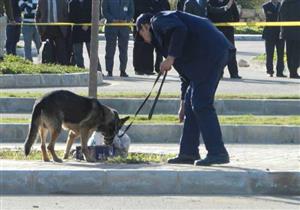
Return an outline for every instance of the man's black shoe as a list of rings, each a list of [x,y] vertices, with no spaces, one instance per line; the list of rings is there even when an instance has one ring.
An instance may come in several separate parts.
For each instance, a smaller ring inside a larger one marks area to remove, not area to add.
[[[155,73],[154,72],[151,72],[147,73],[144,74],[148,75],[155,75]]]
[[[135,75],[143,75],[145,74],[141,72],[135,71]]]
[[[229,78],[234,79],[242,79],[242,77],[238,75],[233,75]]]
[[[125,72],[121,72],[120,75],[120,77],[128,77],[128,76]]]
[[[225,164],[230,162],[228,154],[221,154],[219,155],[207,155],[207,157],[205,159],[201,160],[196,160],[194,163],[195,166],[209,166],[213,164]]]
[[[276,74],[276,77],[281,77],[283,78],[288,77],[286,75],[282,74]]]
[[[300,76],[298,74],[294,74],[289,76],[291,77],[289,78],[296,79],[300,79]]]
[[[169,159],[167,162],[167,163],[172,164],[194,164],[195,160],[201,159],[200,158],[200,156],[194,157],[196,156],[182,155],[178,155],[177,157]]]

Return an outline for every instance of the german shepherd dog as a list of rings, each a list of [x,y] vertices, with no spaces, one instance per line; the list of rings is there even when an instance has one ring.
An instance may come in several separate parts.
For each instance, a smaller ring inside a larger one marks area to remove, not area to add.
[[[29,155],[32,145],[33,145],[38,134],[40,135],[42,156],[44,161],[50,161],[46,149],[46,140],[49,131],[50,133],[50,142],[47,147],[55,162],[63,162],[56,154],[54,148],[56,139],[60,133],[62,128],[69,130],[66,149],[64,153],[64,159],[67,159],[72,145],[75,138],[80,137],[83,155],[88,162],[96,162],[95,158],[90,156],[87,146],[87,142],[91,134],[95,131],[101,132],[104,137],[105,144],[108,145],[112,144],[115,136],[123,125],[130,117],[127,117],[120,119],[117,111],[106,106],[100,103],[97,99],[80,96],[69,91],[61,90],[48,93],[40,99],[36,101],[32,114],[31,125],[24,146],[25,156]]]

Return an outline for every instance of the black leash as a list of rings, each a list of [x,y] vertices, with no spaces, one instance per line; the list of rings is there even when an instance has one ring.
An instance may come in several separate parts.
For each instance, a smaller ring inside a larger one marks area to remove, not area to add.
[[[148,100],[152,93],[154,89],[154,88],[158,82],[161,75],[161,73],[159,73],[149,93],[144,100],[140,106],[137,110],[135,114],[133,119],[129,125],[127,125],[127,126],[121,135],[118,135],[119,138],[123,137],[125,134],[129,129],[132,125],[140,111]],[[163,85],[165,81],[166,75],[167,77],[167,72],[165,72],[165,73],[160,86],[157,94],[155,98],[155,100],[152,106],[148,116],[148,119],[151,120],[154,110],[160,95]]]

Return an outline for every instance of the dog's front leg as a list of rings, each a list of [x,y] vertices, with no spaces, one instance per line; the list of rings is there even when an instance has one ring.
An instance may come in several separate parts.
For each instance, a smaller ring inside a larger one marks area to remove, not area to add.
[[[68,159],[70,151],[71,148],[75,139],[76,138],[80,135],[77,132],[70,130],[68,135],[67,144],[64,154],[64,159]]]
[[[88,149],[87,144],[88,139],[89,135],[89,130],[85,128],[82,128],[80,131],[81,139],[82,153],[83,153],[85,158],[87,162],[96,162],[96,161],[95,157],[91,157],[91,156]]]

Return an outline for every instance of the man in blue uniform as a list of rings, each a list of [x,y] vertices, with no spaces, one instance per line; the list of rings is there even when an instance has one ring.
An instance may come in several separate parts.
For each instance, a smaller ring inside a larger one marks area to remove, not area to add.
[[[280,38],[280,27],[265,27],[263,33],[262,37],[265,41],[266,59],[266,64],[267,74],[269,74],[271,78],[272,77],[274,73],[273,67],[273,63],[274,51],[276,45],[277,56],[276,75],[278,77],[287,77],[283,74],[284,68],[284,44],[285,46],[284,40]],[[280,2],[277,0],[272,0],[263,4],[263,6],[262,6],[266,19],[267,22],[274,22],[278,21],[280,5]]]
[[[185,163],[199,165],[221,164],[229,162],[229,156],[222,139],[222,135],[220,127],[213,103],[216,90],[224,68],[228,63],[231,51],[234,51],[234,47],[226,38],[209,20],[178,11],[174,12],[168,11],[163,11],[154,16],[150,14],[142,14],[137,20],[137,29],[139,33],[147,43],[152,43],[163,55],[166,59],[162,63],[160,69],[162,73],[171,70],[172,65],[180,75],[182,79],[182,99],[179,117],[182,122],[185,117],[183,131],[180,143],[180,150],[177,157],[169,160],[168,163],[174,164]],[[205,159],[200,160],[199,149],[198,150],[200,133],[201,133],[208,153]]]

